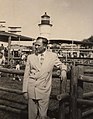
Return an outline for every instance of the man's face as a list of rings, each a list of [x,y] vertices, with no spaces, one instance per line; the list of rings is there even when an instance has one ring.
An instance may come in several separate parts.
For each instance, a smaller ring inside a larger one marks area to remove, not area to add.
[[[35,46],[35,53],[39,54],[37,53],[43,53],[45,49],[45,47],[42,42],[42,39],[40,39],[36,41]]]

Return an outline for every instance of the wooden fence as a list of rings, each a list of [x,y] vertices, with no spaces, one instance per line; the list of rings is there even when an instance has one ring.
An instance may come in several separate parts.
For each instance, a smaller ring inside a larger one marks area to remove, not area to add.
[[[83,90],[84,92],[84,85],[83,87],[84,82],[91,83],[93,83],[93,77],[88,75],[89,74],[91,74],[92,76],[93,71],[91,67],[91,70],[87,70],[89,69],[86,67],[91,66],[92,68],[92,65],[87,65],[85,66],[80,64],[74,65],[76,64],[72,65],[71,69],[70,86],[70,90],[68,94],[66,91],[66,84],[67,80],[63,80],[63,81],[60,80],[60,94],[58,95],[51,95],[51,97],[49,98],[55,99],[59,101],[59,112],[58,119],[66,119],[66,108],[67,108],[70,110],[68,111],[69,115],[69,119],[82,119],[84,117],[93,113],[93,109],[87,109],[86,111],[82,111],[82,108],[86,108],[88,106],[93,107],[93,101],[91,100],[93,97],[93,92],[84,93]],[[14,103],[19,103],[25,106],[22,108],[8,107],[10,106],[0,104],[0,109],[3,109],[17,113],[26,113],[28,112],[24,110],[27,109],[27,102],[19,102],[14,101]],[[11,73],[16,74],[23,75],[24,72],[22,71],[19,72],[19,71],[9,69],[1,68],[0,67],[0,72]],[[15,93],[19,95],[23,95],[23,93],[21,91],[17,90],[13,90],[6,88],[0,87],[0,90],[5,91],[12,93]],[[59,69],[56,73],[56,75],[54,72],[54,77],[59,77],[60,79],[60,76]],[[10,101],[12,101],[11,99]]]
[[[84,82],[91,83],[93,83],[93,75],[91,77],[90,74],[93,74],[93,69],[91,67],[91,70],[88,70],[88,66],[90,65],[85,66],[81,65],[77,65],[79,66],[74,66],[72,67],[71,76],[71,80],[70,85],[71,83],[70,90],[70,119],[82,119],[83,117],[89,115],[87,114],[92,114],[93,112],[93,108],[90,110],[88,110],[84,112],[83,113],[82,109],[84,106],[88,106],[89,108],[89,106],[93,107],[93,101],[91,99],[93,96],[93,92],[84,93]]]
[[[27,115],[27,102],[22,100],[20,101],[8,98],[9,97],[1,97],[0,95],[0,110],[10,111],[11,112],[16,113],[20,115]],[[0,87],[0,92],[5,92],[10,94],[11,96],[12,94],[19,95],[21,98],[23,95],[23,94],[21,90],[13,89],[6,88],[4,87]],[[18,70],[13,69],[3,68],[0,67],[0,72],[8,74],[16,74],[22,76],[23,76],[24,72],[23,70],[18,71]],[[54,77],[59,78],[60,78],[60,70],[57,68],[58,69],[54,68],[53,77],[54,79]],[[57,97],[57,95],[54,95],[54,94],[50,96],[50,99],[58,100]],[[60,94],[63,86],[62,85],[62,84],[67,82],[63,81],[63,83],[60,79],[60,87],[59,90],[60,88]],[[15,104],[11,106],[6,104],[7,103],[2,103],[4,102],[2,101],[7,102]],[[23,116],[20,116],[20,119],[23,119]],[[18,106],[13,106],[15,105],[20,105]]]
[[[84,93],[84,82],[88,83],[90,83],[88,84],[93,83],[93,68],[89,69],[89,66],[92,67],[93,67],[93,65],[87,65],[86,63],[85,65],[77,64],[75,67],[75,63],[74,65],[72,65],[71,71],[70,86],[70,90],[69,94],[61,94],[57,96],[57,99],[62,102],[60,107],[66,103],[66,99],[69,103],[69,119],[80,119],[85,118],[85,117],[90,115],[93,114],[93,91]],[[65,116],[66,112],[62,110],[66,110],[65,109],[67,107],[64,107],[64,109],[60,108],[61,112],[60,114],[62,114],[60,118],[58,119],[65,119]],[[87,110],[83,110],[84,107]],[[88,108],[91,107],[90,109]]]

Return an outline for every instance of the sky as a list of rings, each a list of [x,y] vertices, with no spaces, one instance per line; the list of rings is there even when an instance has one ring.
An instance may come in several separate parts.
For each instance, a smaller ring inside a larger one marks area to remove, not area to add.
[[[1,22],[2,20],[6,21],[6,29],[10,26],[20,26],[22,27],[21,32],[20,34],[34,38],[36,38],[39,34],[39,29],[38,24],[40,23],[40,19],[42,15],[44,15],[45,11],[50,16],[51,22],[53,25],[51,28],[51,39],[68,39],[81,40],[86,39],[93,35],[93,0],[0,0],[0,18]]]

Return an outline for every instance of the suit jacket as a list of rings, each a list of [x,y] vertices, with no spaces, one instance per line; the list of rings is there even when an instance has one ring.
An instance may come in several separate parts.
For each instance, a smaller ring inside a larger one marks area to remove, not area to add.
[[[29,98],[36,99],[49,98],[51,90],[52,76],[52,72],[54,65],[59,66],[59,65],[62,66],[62,62],[58,59],[57,54],[54,53],[49,51],[46,51],[46,52],[42,66],[41,64],[40,64],[38,56],[34,54],[32,54],[28,56],[25,70],[23,84],[23,92],[28,92],[28,94]]]

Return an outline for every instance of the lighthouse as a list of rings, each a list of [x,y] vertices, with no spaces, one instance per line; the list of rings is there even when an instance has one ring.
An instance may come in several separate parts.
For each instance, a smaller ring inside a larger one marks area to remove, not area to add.
[[[39,28],[39,32],[41,37],[44,37],[48,39],[50,38],[51,30],[52,24],[50,22],[50,15],[49,17],[45,11],[45,14],[41,16],[41,22],[42,23],[38,24]]]

